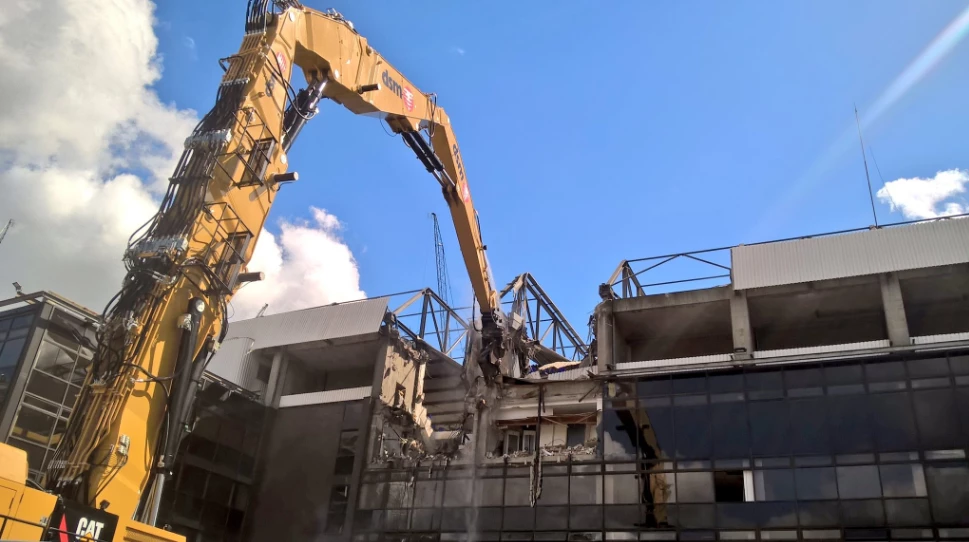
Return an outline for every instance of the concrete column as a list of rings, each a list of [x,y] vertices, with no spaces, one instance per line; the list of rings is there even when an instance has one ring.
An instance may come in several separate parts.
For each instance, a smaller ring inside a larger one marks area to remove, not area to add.
[[[911,342],[899,280],[896,272],[879,274],[880,282],[882,303],[886,321],[886,325],[889,339],[892,346],[908,346]]]
[[[286,371],[288,367],[288,359],[284,348],[280,348],[273,356],[269,378],[267,383],[266,390],[263,400],[264,406],[269,406],[278,407],[280,398],[284,384]]]
[[[614,348],[615,330],[613,310],[613,302],[609,300],[605,300],[598,305],[595,310],[596,314],[596,336],[598,367],[599,372],[607,370],[606,364],[615,366],[616,362],[614,358]]]
[[[733,359],[738,360],[742,360],[751,359],[754,348],[753,334],[750,319],[748,303],[746,292],[742,290],[738,291],[734,290],[730,300],[730,305],[732,328],[733,344],[734,348]]]

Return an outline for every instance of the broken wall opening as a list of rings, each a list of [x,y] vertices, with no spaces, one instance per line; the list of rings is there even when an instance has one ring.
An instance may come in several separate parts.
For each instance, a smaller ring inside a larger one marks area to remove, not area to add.
[[[853,279],[843,279],[769,289],[765,291],[751,290],[747,292],[750,318],[756,350],[770,350],[842,344],[888,339],[880,284],[877,277],[861,277]]]
[[[729,299],[707,302],[682,304],[627,311],[616,310],[615,319],[619,337],[628,345],[630,361],[642,361],[689,357],[729,353],[733,351],[732,326]]]
[[[910,336],[923,336],[965,332],[969,331],[969,265],[957,265],[900,273],[899,278]]]

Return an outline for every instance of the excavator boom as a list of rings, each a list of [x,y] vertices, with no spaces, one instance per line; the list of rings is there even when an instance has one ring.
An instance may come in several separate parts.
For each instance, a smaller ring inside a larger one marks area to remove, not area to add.
[[[337,13],[310,10],[291,0],[249,0],[244,38],[238,52],[222,61],[225,71],[214,106],[190,135],[157,214],[134,235],[124,258],[128,271],[122,289],[107,308],[95,359],[67,430],[45,474],[48,491],[119,518],[116,539],[152,530],[139,522],[154,524],[180,441],[190,429],[192,401],[206,363],[222,341],[227,323],[226,304],[242,283],[259,278],[245,269],[281,186],[298,178],[288,170],[287,154],[305,123],[315,115],[322,99],[334,100],[356,114],[378,116],[405,141],[443,189],[482,318],[480,365],[493,378],[503,346],[499,298],[491,277],[461,153],[450,120],[433,95],[420,92]],[[296,66],[302,69],[307,86],[297,92],[292,81]]]

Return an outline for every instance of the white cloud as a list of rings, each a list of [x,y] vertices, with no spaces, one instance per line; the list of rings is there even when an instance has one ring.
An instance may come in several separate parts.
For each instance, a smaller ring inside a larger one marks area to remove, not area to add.
[[[26,291],[53,290],[99,311],[120,286],[124,271],[121,259],[128,237],[157,210],[159,190],[165,187],[185,139],[197,121],[197,113],[162,103],[150,87],[162,76],[156,37],[152,29],[154,4],[147,0],[25,0],[6,4],[0,12],[0,166],[0,225],[11,217],[17,222],[0,246],[0,299],[13,296],[12,281],[19,281]],[[279,257],[262,266],[270,278],[252,289],[272,287],[273,277],[281,277],[282,286],[272,290],[275,309],[304,306],[359,293],[355,263],[349,250],[336,236],[340,221],[320,210],[315,224],[283,224],[280,247],[271,235],[265,233],[256,251]],[[302,252],[304,245],[327,255],[326,261]],[[214,95],[215,89],[197,89]]]
[[[960,195],[966,193],[966,187],[969,182],[969,171],[954,169],[937,172],[933,178],[901,178],[888,182],[877,193],[880,200],[890,205],[893,211],[899,210],[907,219],[921,219],[960,214],[969,212],[969,205]]]
[[[461,48],[462,47],[453,46],[451,49],[452,52],[457,54],[461,56],[464,56],[466,52],[465,49]]]
[[[338,236],[342,225],[336,217],[319,208],[311,207],[313,222],[294,223],[282,221],[280,239],[266,230],[261,234],[248,270],[265,272],[265,280],[245,285],[232,300],[233,320],[254,317],[265,303],[269,304],[267,314],[363,298],[366,294],[359,288],[359,274],[356,262],[350,250]]]

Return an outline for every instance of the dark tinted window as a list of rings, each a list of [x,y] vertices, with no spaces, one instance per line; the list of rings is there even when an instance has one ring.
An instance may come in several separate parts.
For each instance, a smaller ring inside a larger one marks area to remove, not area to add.
[[[887,523],[893,526],[927,526],[931,525],[931,518],[929,510],[929,504],[927,499],[890,499],[884,501]]]
[[[854,499],[877,498],[881,496],[881,491],[879,477],[879,472],[877,466],[871,465],[863,466],[837,467],[837,477],[839,494],[842,499]]]
[[[804,368],[792,368],[784,370],[784,380],[788,396],[793,397],[801,397],[823,395],[823,383],[821,369],[817,367],[806,367]]]
[[[770,470],[758,470],[753,473],[754,479],[755,499],[758,501],[786,501],[795,499],[795,484],[793,471],[789,469],[772,469]]]
[[[789,434],[789,423],[787,407],[787,401],[771,401],[769,402],[752,402],[748,405],[750,418],[752,451],[754,455],[785,455],[789,450],[790,441]]]
[[[871,438],[871,425],[868,414],[869,408],[868,397],[864,395],[854,395],[856,396],[829,397],[828,410],[828,416],[830,435],[835,451],[839,453],[849,453],[870,451],[872,447]]]
[[[705,405],[675,407],[674,421],[676,430],[676,458],[709,458],[711,454],[711,435],[709,407]]]
[[[831,452],[831,448],[826,418],[826,400],[823,398],[794,400],[790,403],[791,415],[795,429],[791,433],[791,443],[795,454],[822,454]]]
[[[673,388],[673,393],[679,394],[690,393],[702,393],[706,391],[706,376],[686,376],[684,377],[674,377],[672,382]]]
[[[647,460],[674,457],[674,441],[673,412],[672,408],[663,406],[640,406],[646,413],[645,419],[641,420],[641,429],[639,445],[641,457]]]
[[[958,415],[955,406],[954,394],[952,389],[938,389],[934,390],[918,391],[912,393],[915,410],[915,415],[921,440],[924,447],[933,448],[955,446],[960,446],[964,440],[959,426]]]
[[[602,421],[605,459],[634,459],[636,455],[636,443],[638,436],[637,426],[634,411],[630,409],[614,410],[603,410],[603,423]]]
[[[949,372],[948,363],[946,358],[931,358],[933,359],[911,360],[906,362],[910,378],[914,379],[947,376]]]
[[[714,374],[709,377],[709,390],[711,394],[720,393],[739,392],[744,390],[743,373],[723,374]]]
[[[749,453],[749,436],[747,414],[747,405],[741,401],[734,403],[719,403],[710,405],[713,448],[714,456],[721,458],[728,458],[747,457]]]
[[[847,527],[866,527],[881,526],[885,524],[885,517],[882,500],[856,500],[854,501],[845,501],[841,503],[841,510],[843,525]]]
[[[838,497],[837,486],[835,472],[834,468],[800,468],[795,470],[795,477],[796,481],[797,495],[800,500],[812,500],[835,499]]]
[[[932,512],[935,522],[969,524],[967,513],[969,509],[969,466],[963,462],[957,463],[935,464],[926,465],[925,471],[930,499],[932,503]]]
[[[777,371],[768,372],[746,373],[746,381],[748,392],[750,399],[764,399],[777,398],[783,396],[783,385],[781,373]]]
[[[916,448],[918,438],[910,398],[908,393],[873,394],[869,399],[872,410],[871,422],[875,439],[876,449],[880,451],[911,450]]]
[[[660,377],[656,378],[652,378],[639,381],[637,385],[638,395],[645,396],[666,395],[672,393],[672,384],[669,377]]]

